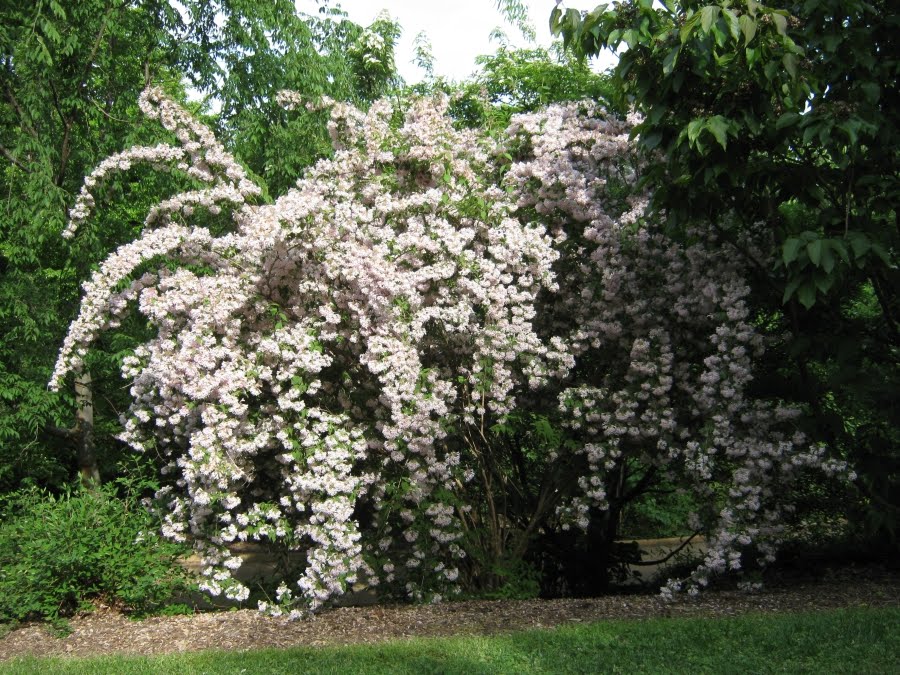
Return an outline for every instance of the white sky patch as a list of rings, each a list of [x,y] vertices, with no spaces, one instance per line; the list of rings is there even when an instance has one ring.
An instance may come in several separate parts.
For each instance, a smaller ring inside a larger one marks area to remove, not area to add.
[[[412,84],[423,80],[424,72],[413,64],[413,40],[420,31],[425,31],[431,44],[435,62],[435,75],[458,81],[466,78],[476,71],[475,58],[480,55],[495,53],[498,46],[496,42],[491,42],[488,35],[498,26],[506,33],[512,46],[528,46],[516,27],[505,23],[493,0],[454,0],[450,2],[431,0],[339,0],[339,6],[349,14],[349,19],[363,26],[370,25],[382,10],[387,10],[391,17],[399,22],[403,30],[396,54],[396,63],[400,73],[407,83]],[[556,4],[556,0],[527,0],[530,18],[537,31],[537,46],[550,47],[552,40],[549,29],[549,17]],[[577,9],[593,9],[601,0],[566,0],[564,7]],[[595,61],[595,69],[603,70],[615,64],[615,58],[607,52]],[[312,14],[317,12],[314,0],[300,0],[297,4],[300,10]]]

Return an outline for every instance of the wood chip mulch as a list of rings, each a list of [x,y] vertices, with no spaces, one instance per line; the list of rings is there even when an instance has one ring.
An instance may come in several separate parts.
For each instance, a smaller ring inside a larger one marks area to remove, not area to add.
[[[24,625],[0,638],[0,661],[26,655],[83,657],[113,654],[151,655],[202,650],[236,650],[373,643],[406,638],[463,635],[483,635],[612,619],[643,619],[659,617],[722,617],[763,612],[794,612],[849,607],[900,607],[900,577],[895,573],[869,573],[849,570],[817,580],[804,579],[772,584],[754,595],[734,590],[708,591],[695,598],[683,597],[667,604],[654,595],[614,595],[597,598],[550,600],[450,602],[436,605],[344,607],[323,611],[309,620],[292,621],[267,617],[251,609],[132,620],[116,610],[105,608],[70,620],[72,633],[65,637],[55,637],[44,625]]]

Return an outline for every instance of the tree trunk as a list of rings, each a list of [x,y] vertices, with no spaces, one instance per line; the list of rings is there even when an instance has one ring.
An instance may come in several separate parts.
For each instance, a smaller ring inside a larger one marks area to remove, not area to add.
[[[82,483],[86,487],[99,486],[100,476],[97,461],[93,427],[94,423],[94,413],[91,376],[89,371],[80,371],[75,378],[76,412],[75,439],[79,471]]]

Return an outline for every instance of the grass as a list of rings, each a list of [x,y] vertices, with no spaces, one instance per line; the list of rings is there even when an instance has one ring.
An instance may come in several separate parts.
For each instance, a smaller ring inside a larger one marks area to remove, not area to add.
[[[208,652],[150,657],[105,657],[85,659],[31,658],[0,663],[0,673],[145,674],[202,674],[391,673],[463,673],[467,675],[505,673],[778,673],[900,673],[900,608],[860,608],[813,613],[753,615],[724,619],[686,618],[604,622],[489,637],[468,637],[398,641],[379,645],[238,652]]]

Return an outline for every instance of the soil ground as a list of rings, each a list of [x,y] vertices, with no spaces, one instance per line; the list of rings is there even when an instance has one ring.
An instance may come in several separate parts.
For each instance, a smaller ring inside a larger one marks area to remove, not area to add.
[[[137,622],[114,608],[100,606],[92,613],[71,619],[71,634],[58,638],[44,625],[24,625],[0,638],[0,661],[24,655],[42,656],[65,655],[82,657],[111,654],[149,655],[202,650],[244,650],[271,647],[312,646],[372,643],[405,638],[462,635],[485,635],[574,623],[618,619],[701,616],[722,617],[749,613],[810,611],[846,607],[900,606],[900,575],[872,565],[776,576],[761,592],[750,594],[726,588],[706,592],[695,598],[683,597],[666,604],[657,595],[635,593],[582,599],[481,601],[448,602],[436,605],[379,605],[328,609],[308,620],[290,621],[268,617],[250,609],[200,613],[184,616],[150,617]]]

